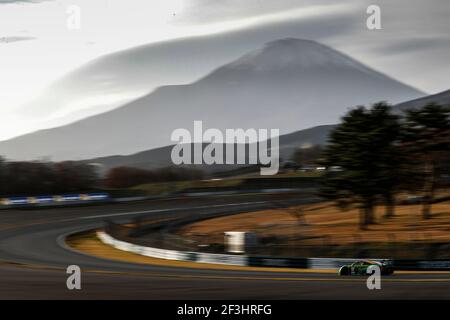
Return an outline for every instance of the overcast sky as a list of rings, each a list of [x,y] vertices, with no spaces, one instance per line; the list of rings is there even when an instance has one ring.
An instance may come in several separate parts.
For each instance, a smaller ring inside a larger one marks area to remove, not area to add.
[[[262,27],[282,21],[300,21],[310,24],[307,34],[316,35],[314,40],[323,42],[356,58],[374,68],[429,93],[450,89],[450,23],[450,5],[448,0],[346,0],[150,0],[21,0],[0,0],[0,120],[9,129],[0,134],[0,139],[14,134],[15,127],[19,128],[20,117],[14,115],[20,106],[31,100],[57,79],[86,62],[105,54],[143,44],[169,39],[234,31],[242,29]],[[367,30],[366,25],[366,9],[369,4],[378,4],[382,11],[382,30]],[[68,7],[76,4],[81,10],[81,30],[71,30],[67,29]],[[5,119],[15,119],[5,123]],[[328,23],[319,23],[325,19]]]

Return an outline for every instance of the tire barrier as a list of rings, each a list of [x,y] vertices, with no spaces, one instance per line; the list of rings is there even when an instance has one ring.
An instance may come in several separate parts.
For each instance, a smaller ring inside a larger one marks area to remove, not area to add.
[[[332,258],[310,258],[288,257],[269,257],[223,254],[217,254],[171,250],[141,246],[115,239],[108,234],[102,231],[97,231],[97,237],[104,243],[117,249],[134,253],[149,257],[163,259],[204,263],[229,265],[244,266],[271,267],[293,268],[316,269],[338,269],[344,265],[349,264],[362,259]],[[431,261],[413,260],[379,259],[369,259],[374,261],[388,260],[393,266],[395,270],[407,270],[426,271],[450,270],[450,261],[446,260],[435,260]]]
[[[79,204],[101,202],[110,201],[111,199],[108,193],[103,193],[100,192],[96,193],[74,194],[50,195],[39,196],[21,197],[16,197],[0,198],[0,205],[4,208],[42,206],[54,206],[72,204]]]
[[[232,191],[222,192],[186,192],[169,195],[170,194],[149,196],[136,196],[113,198],[107,193],[97,192],[99,193],[74,194],[52,195],[21,197],[10,197],[0,198],[0,209],[6,209],[18,207],[26,207],[59,206],[94,203],[99,202],[113,202],[117,203],[150,200],[164,199],[170,196],[181,197],[205,197],[210,196],[233,195],[238,194],[242,191],[236,190]],[[286,188],[282,189],[276,189],[246,190],[247,193],[257,194],[260,193],[286,193],[300,191],[306,189],[290,188]]]
[[[249,256],[248,259],[248,266],[271,267],[297,268],[309,268],[308,258],[287,258],[267,257]]]
[[[407,270],[416,271],[425,270],[442,271],[446,271],[450,270],[450,260],[426,260],[428,261],[420,260],[394,260],[394,268],[401,270]]]

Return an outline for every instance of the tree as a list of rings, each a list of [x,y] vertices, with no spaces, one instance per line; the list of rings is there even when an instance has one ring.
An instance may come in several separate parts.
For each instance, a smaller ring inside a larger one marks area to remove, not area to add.
[[[182,181],[203,179],[203,172],[195,169],[177,168],[170,167],[153,170],[149,170],[131,167],[122,166],[110,169],[105,179],[105,185],[110,188],[126,188],[142,184],[159,182]]]
[[[3,157],[0,156],[0,195],[4,194],[5,193],[7,188],[6,189],[7,178],[6,163]]]
[[[431,208],[440,177],[447,168],[446,163],[448,159],[450,147],[450,108],[434,103],[430,103],[420,109],[406,110],[406,120],[404,124],[403,145],[410,156],[409,160],[411,176],[418,182],[414,185],[420,185],[423,193],[422,217],[425,219],[431,218]]]
[[[371,111],[371,120],[373,123],[373,134],[371,143],[372,151],[375,153],[372,161],[376,162],[378,173],[376,182],[380,192],[380,196],[385,205],[385,218],[390,218],[394,216],[395,212],[395,195],[399,190],[405,177],[408,173],[403,164],[405,157],[403,150],[400,145],[401,135],[401,128],[400,117],[390,113],[391,107],[384,103],[379,103],[374,105]]]
[[[77,192],[91,190],[97,186],[98,182],[98,178],[93,166],[76,162],[63,162],[59,163],[43,162],[28,162],[24,161],[4,162],[0,158],[0,195],[13,195],[20,196],[50,194],[54,194],[68,192]]]
[[[106,186],[112,188],[126,188],[137,185],[152,182],[154,182],[155,176],[151,171],[130,167],[122,166],[113,168],[109,171],[106,177]]]
[[[98,178],[95,166],[83,163],[71,161],[65,161],[54,164],[54,168],[56,179],[56,184],[62,192],[74,192],[91,189],[98,183]]]
[[[338,206],[344,208],[355,205],[360,209],[360,228],[364,229],[370,224],[374,223],[373,211],[378,199],[383,198],[387,204],[387,215],[393,215],[394,199],[394,191],[398,181],[393,178],[398,164],[397,157],[392,156],[399,138],[400,130],[399,117],[390,113],[390,106],[385,103],[377,103],[370,109],[361,106],[349,111],[342,119],[341,123],[332,131],[324,153],[324,159],[323,164],[328,167],[340,167],[337,171],[328,170],[324,178],[321,194],[326,198],[335,201]]]
[[[294,153],[291,158],[291,160],[297,163],[298,165],[303,166],[316,165],[320,160],[320,158],[322,154],[322,147],[319,145],[313,145],[313,146],[302,148],[297,149]]]

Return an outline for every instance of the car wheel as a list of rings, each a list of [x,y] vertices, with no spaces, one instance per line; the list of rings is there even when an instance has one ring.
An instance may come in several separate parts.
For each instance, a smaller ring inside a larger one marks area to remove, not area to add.
[[[348,266],[344,266],[340,268],[339,271],[339,275],[343,276],[347,276],[350,275],[350,268],[349,270]]]

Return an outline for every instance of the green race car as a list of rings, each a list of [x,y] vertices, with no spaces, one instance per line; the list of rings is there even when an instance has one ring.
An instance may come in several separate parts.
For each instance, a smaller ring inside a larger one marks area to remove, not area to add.
[[[378,266],[380,269],[382,275],[389,275],[393,274],[394,270],[391,264],[385,261],[379,262],[381,261],[365,260],[360,260],[362,261],[357,261],[351,264],[340,267],[337,273],[342,276],[361,275],[367,275],[372,274],[368,270],[369,266]]]

